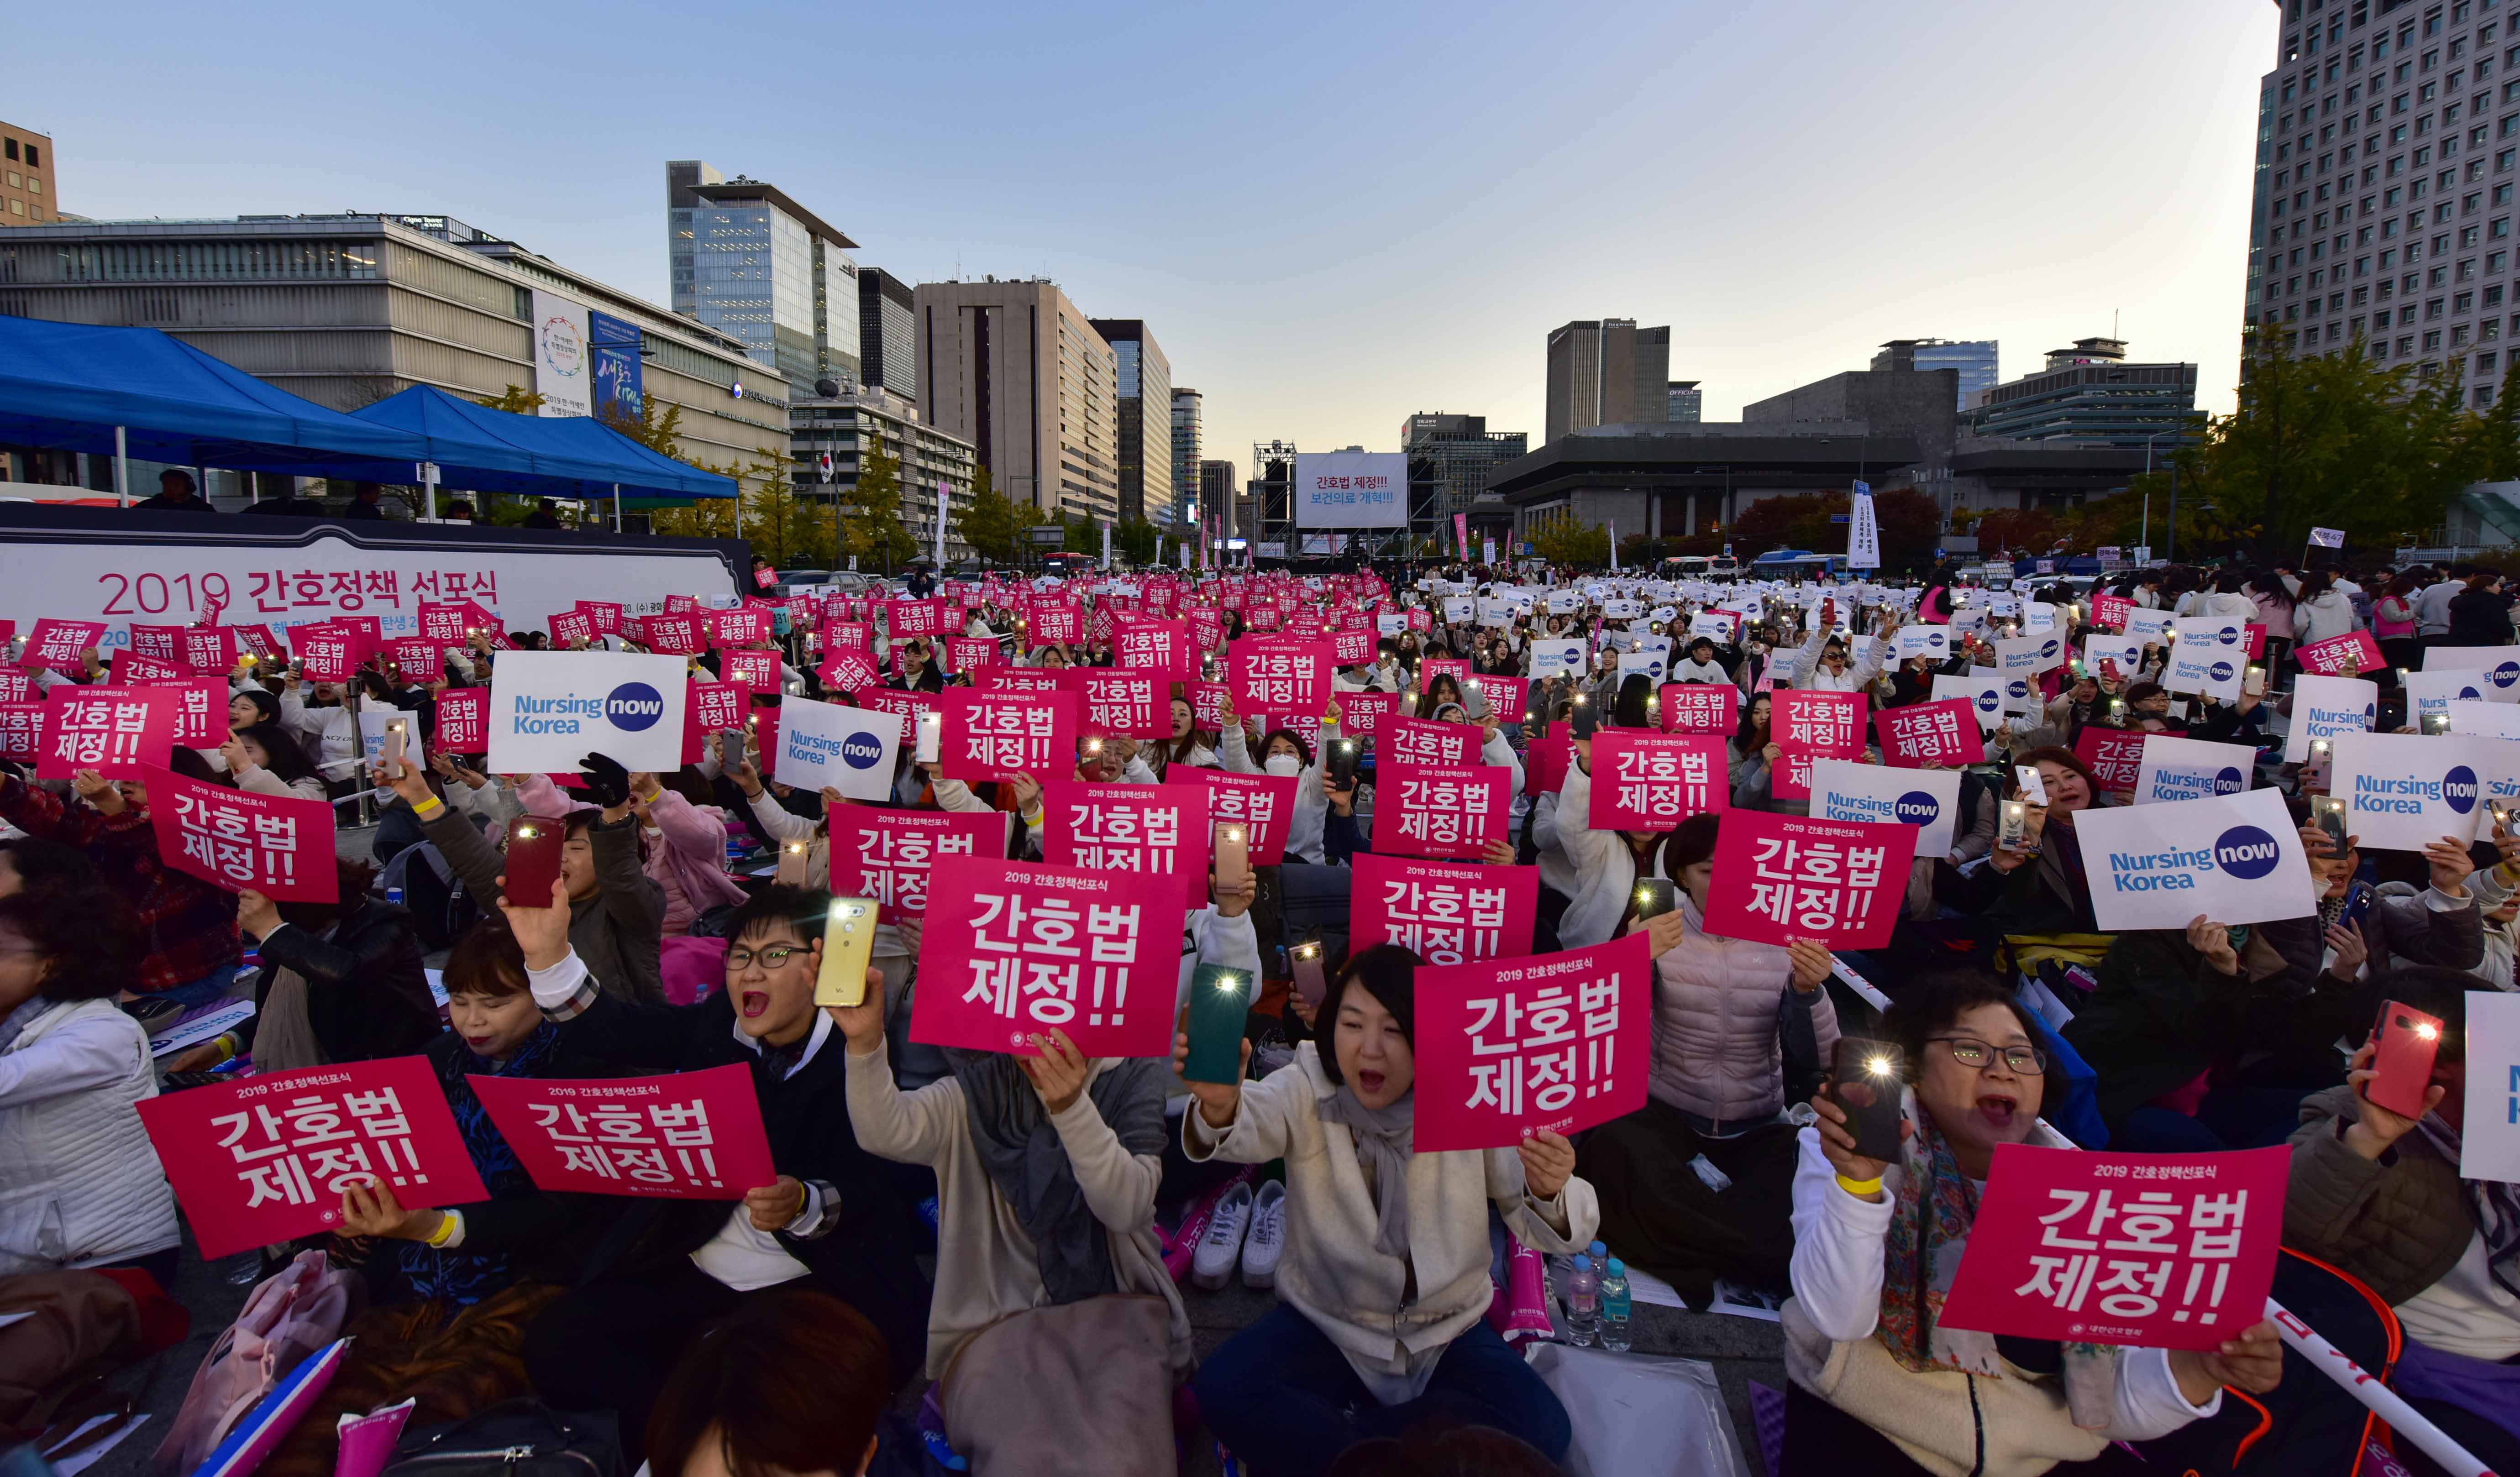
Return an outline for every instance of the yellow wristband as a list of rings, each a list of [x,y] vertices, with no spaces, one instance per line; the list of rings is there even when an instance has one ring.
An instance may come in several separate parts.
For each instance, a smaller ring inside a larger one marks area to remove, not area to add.
[[[437,813],[444,809],[443,802],[432,794],[411,804],[416,816],[424,820],[431,819]]]
[[[1854,1181],[1839,1173],[1835,1178],[1838,1186],[1849,1194],[1868,1200],[1882,1188],[1882,1181],[1878,1176],[1868,1181]]]
[[[451,1211],[440,1212],[440,1220],[437,1226],[427,1239],[426,1244],[432,1247],[442,1247],[461,1226],[460,1212]]]

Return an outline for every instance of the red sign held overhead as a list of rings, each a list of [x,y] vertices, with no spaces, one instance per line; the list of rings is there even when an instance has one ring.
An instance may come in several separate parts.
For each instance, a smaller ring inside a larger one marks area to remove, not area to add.
[[[1738,809],[1728,815],[1719,835],[1704,928],[1709,934],[1779,945],[1810,939],[1836,949],[1868,949],[1888,942],[1907,889],[1917,832],[1912,828],[1884,823],[1839,822]]]
[[[1172,873],[1182,878],[1186,906],[1196,910],[1208,902],[1211,846],[1210,794],[1204,786],[1185,783],[1087,783],[1059,781],[1044,784],[1044,856],[1053,865],[1149,874]]]
[[[1377,764],[1467,766],[1478,761],[1480,731],[1467,725],[1396,716],[1383,721],[1376,737]]]
[[[278,901],[338,902],[338,896],[334,817],[329,802],[272,795],[195,781],[156,768],[144,768],[140,777],[149,789],[149,816],[162,862],[172,869],[232,891],[253,890]]]
[[[489,690],[485,688],[450,689],[439,694],[434,705],[436,732],[432,738],[437,748],[453,753],[480,754],[486,751]]]
[[[1739,731],[1740,690],[1728,684],[1663,684],[1658,692],[1661,725],[1664,732],[1732,736]]]
[[[43,618],[37,621],[25,641],[19,664],[26,668],[76,671],[83,667],[83,653],[97,648],[106,628],[103,622],[77,621]],[[171,650],[163,659],[173,660]]]
[[[1690,815],[1726,812],[1730,802],[1730,771],[1725,739],[1711,735],[1669,735],[1607,729],[1598,732],[1593,743],[1588,824],[1597,830],[1666,831]]]
[[[1170,680],[1156,673],[1105,668],[1081,668],[1065,673],[1081,703],[1080,733],[1087,737],[1119,737],[1135,738],[1163,738],[1171,736]]]
[[[1072,694],[993,694],[959,692],[949,694],[943,707],[943,774],[964,781],[996,781],[1026,773],[1043,780],[1071,776],[1077,759],[1077,701]]]
[[[1475,859],[1483,856],[1491,842],[1508,840],[1511,772],[1504,766],[1424,766],[1379,762],[1376,783],[1378,799],[1372,838],[1374,852],[1388,856]]]
[[[730,1201],[777,1180],[749,1068],[736,1064],[657,1077],[607,1079],[555,1079],[468,1075],[469,1081],[496,1128],[537,1188],[547,1191]]]
[[[1538,869],[1387,857],[1359,852],[1354,858],[1349,945],[1351,953],[1385,943],[1407,947],[1434,964],[1452,964],[1524,956],[1530,952],[1539,892]]]
[[[1295,777],[1254,776],[1201,768],[1189,770],[1190,780],[1209,789],[1211,819],[1214,824],[1238,823],[1248,828],[1249,863],[1255,867],[1282,865],[1299,782]]]
[[[922,937],[912,1039],[922,1044],[1032,1054],[1031,1036],[1064,1030],[1087,1056],[1170,1056],[1185,908],[1178,878],[1012,863],[995,859],[952,858],[934,868]]]
[[[831,815],[830,851],[831,886],[835,895],[871,898],[878,903],[878,921],[888,923],[923,917],[927,907],[931,871],[939,861],[952,857],[1000,858],[1007,849],[1007,819],[998,812],[911,811],[858,806],[836,808]]]
[[[38,779],[71,779],[78,770],[93,769],[111,780],[142,780],[144,768],[161,768],[167,763],[178,719],[179,694],[172,688],[137,686],[62,686],[48,691],[43,748],[36,772]]]
[[[1643,1107],[1650,1062],[1655,975],[1649,941],[1634,933],[1591,949],[1418,970],[1415,1146],[1420,1152],[1512,1147],[1541,1130],[1570,1135]]]
[[[1953,698],[1887,709],[1876,715],[1875,722],[1885,763],[1892,767],[1921,768],[1930,761],[1952,768],[1985,761],[1983,732],[1976,720],[1973,705],[1965,698]]]
[[[2139,780],[2146,734],[2140,731],[2124,731],[2087,726],[2076,740],[2075,750],[2099,780],[2103,789],[2115,792],[2133,792]]]

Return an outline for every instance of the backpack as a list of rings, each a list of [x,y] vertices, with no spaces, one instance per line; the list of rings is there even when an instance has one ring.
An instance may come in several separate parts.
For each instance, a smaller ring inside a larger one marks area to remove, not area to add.
[[[439,848],[424,841],[395,853],[373,885],[381,895],[399,887],[404,905],[414,918],[415,929],[426,951],[445,950],[481,917],[481,909],[451,869]]]

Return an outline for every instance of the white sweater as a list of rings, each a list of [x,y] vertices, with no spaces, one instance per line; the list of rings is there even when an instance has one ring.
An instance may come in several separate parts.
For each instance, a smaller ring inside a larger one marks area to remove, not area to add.
[[[0,1275],[80,1269],[135,1259],[180,1244],[173,1196],[135,1107],[158,1093],[146,1033],[110,999],[59,1004],[36,998],[0,1022]]]

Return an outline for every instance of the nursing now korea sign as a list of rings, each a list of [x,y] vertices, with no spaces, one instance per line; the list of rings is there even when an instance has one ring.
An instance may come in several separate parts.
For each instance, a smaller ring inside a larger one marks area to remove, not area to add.
[[[2305,852],[2280,791],[2260,788],[2232,795],[2150,805],[2086,810],[2076,820],[2096,927],[2103,933],[2154,928],[2182,929],[2200,915],[2224,924],[2245,924],[2303,917],[2315,911],[2316,897]]]
[[[2520,647],[2431,647],[2425,650],[2424,670],[2482,670],[2488,680],[2487,700],[2520,703]]]
[[[2481,776],[2494,762],[2488,748],[2500,740],[2468,737],[2362,734],[2336,738],[2328,793],[2347,804],[2346,830],[2364,849],[2416,851],[2448,836],[2463,846],[2473,841],[2485,813]]]
[[[1813,761],[1810,784],[1811,815],[1830,820],[1895,824],[1917,828],[1916,857],[1942,856],[1950,852],[1958,812],[1959,771],[1888,768],[1850,760],[1822,759]]]
[[[516,650],[500,652],[491,689],[487,764],[495,773],[547,773],[574,771],[588,753],[601,752],[634,771],[673,771],[681,766],[686,692],[685,660],[671,655],[579,651],[546,652]]]

